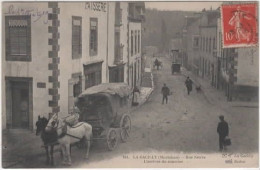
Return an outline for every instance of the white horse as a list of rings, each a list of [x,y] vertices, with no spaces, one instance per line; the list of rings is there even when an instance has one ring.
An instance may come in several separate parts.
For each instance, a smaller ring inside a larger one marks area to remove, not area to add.
[[[85,122],[80,122],[75,125],[72,127],[68,126],[65,122],[64,119],[59,119],[57,113],[55,113],[51,118],[48,123],[46,127],[46,132],[55,131],[57,131],[58,137],[58,141],[60,144],[62,152],[63,158],[63,164],[71,166],[70,146],[70,144],[72,144],[78,142],[85,137],[85,139],[87,147],[85,158],[87,159],[89,156],[90,142],[92,135],[92,126],[89,124]]]

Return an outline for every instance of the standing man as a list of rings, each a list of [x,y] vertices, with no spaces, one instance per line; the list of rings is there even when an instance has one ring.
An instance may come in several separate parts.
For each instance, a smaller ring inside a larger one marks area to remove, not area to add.
[[[187,88],[188,96],[189,94],[192,90],[192,83],[193,83],[191,79],[190,80],[188,76],[185,82],[186,88]]]
[[[140,91],[137,86],[135,86],[133,92],[133,99],[132,104],[133,106],[137,106],[139,103],[138,102],[138,98],[140,94]]]
[[[224,116],[222,114],[220,117],[219,115],[220,122],[218,124],[217,131],[219,135],[219,150],[222,151],[223,149],[226,150],[225,143],[224,144],[225,139],[229,134],[229,130],[228,123],[224,120]]]
[[[162,103],[163,104],[164,104],[164,100],[166,100],[166,105],[168,101],[168,95],[170,94],[170,90],[169,89],[164,82],[164,86],[162,88],[161,92],[163,96]]]

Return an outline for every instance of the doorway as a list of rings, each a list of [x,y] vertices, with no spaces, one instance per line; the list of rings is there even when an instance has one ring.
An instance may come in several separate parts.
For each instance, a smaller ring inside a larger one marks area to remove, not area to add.
[[[23,128],[28,129],[29,127],[29,87],[28,82],[12,82],[12,122],[13,128]]]
[[[7,126],[9,128],[30,129],[32,129],[32,79],[30,78],[14,78],[9,77],[7,78],[6,79],[6,87],[7,91],[6,92],[6,96]]]

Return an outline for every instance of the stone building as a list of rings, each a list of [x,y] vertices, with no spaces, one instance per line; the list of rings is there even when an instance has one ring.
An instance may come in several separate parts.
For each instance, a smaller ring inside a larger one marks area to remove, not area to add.
[[[138,86],[140,86],[141,82],[142,58],[142,52],[141,47],[142,47],[141,43],[142,37],[142,23],[144,20],[144,2],[129,2],[129,6],[128,25],[128,73],[129,77],[128,78],[128,84],[133,87]]]
[[[190,70],[206,80],[213,86],[224,91],[228,100],[254,100],[258,99],[258,68],[259,70],[258,61],[258,48],[254,47],[248,48],[223,48],[222,39],[222,28],[219,9],[215,10],[204,10],[195,16],[186,17],[187,24],[186,25],[182,32],[183,52],[183,65]]]
[[[186,16],[186,26],[185,33],[186,31],[185,38],[185,46],[186,44],[185,54],[186,58],[185,56],[186,61],[183,63],[187,63],[187,67],[190,71],[191,70],[197,74],[198,74],[199,68],[198,64],[199,46],[199,33],[200,19],[200,15],[199,13],[193,16]]]
[[[73,110],[74,102],[76,98],[81,92],[87,88],[101,83],[112,82],[125,82],[131,85],[138,82],[140,78],[140,72],[141,60],[139,60],[141,52],[141,22],[134,22],[128,18],[132,12],[127,12],[132,3],[124,2],[79,2],[75,3],[67,2],[3,2],[2,28],[3,32],[2,43],[2,128],[18,128],[33,129],[38,116],[43,115],[47,117],[49,113],[58,112],[64,116]],[[130,49],[133,49],[133,55],[130,55]],[[131,42],[131,32],[134,38]],[[129,82],[131,76],[134,81]],[[129,66],[132,70],[130,75]],[[138,7],[133,9],[140,10]]]
[[[258,101],[259,75],[259,52],[258,47],[236,48],[223,48],[222,39],[222,32],[221,21],[222,20],[218,19],[217,53],[217,55],[219,66],[219,73],[217,87],[225,92],[226,97],[227,95],[227,100],[231,101],[232,100],[253,100]]]
[[[218,10],[211,10],[207,11],[203,11],[201,16],[200,18],[199,33],[200,31],[199,38],[199,72],[201,77],[209,79],[209,81],[214,87],[216,80],[216,76],[217,74],[215,70],[216,66],[216,56],[215,54],[217,46],[217,20],[220,16],[220,14]]]
[[[128,75],[127,69],[128,57],[128,7],[128,3],[126,2],[116,2],[114,3],[109,3],[109,15],[108,19],[109,31],[108,35],[109,39],[108,48],[108,60],[109,78],[109,82],[123,82],[127,83]]]

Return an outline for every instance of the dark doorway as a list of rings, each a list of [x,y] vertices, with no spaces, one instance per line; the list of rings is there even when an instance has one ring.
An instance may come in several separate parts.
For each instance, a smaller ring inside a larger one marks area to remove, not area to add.
[[[6,85],[6,125],[8,129],[11,128],[20,128],[29,129],[33,130],[33,99],[32,101],[33,95],[33,89],[32,87],[33,83],[33,79],[29,77],[5,77]]]
[[[27,82],[13,82],[11,83],[12,93],[11,91],[12,95],[12,124],[13,128],[23,128],[28,129],[29,127],[29,83]]]

